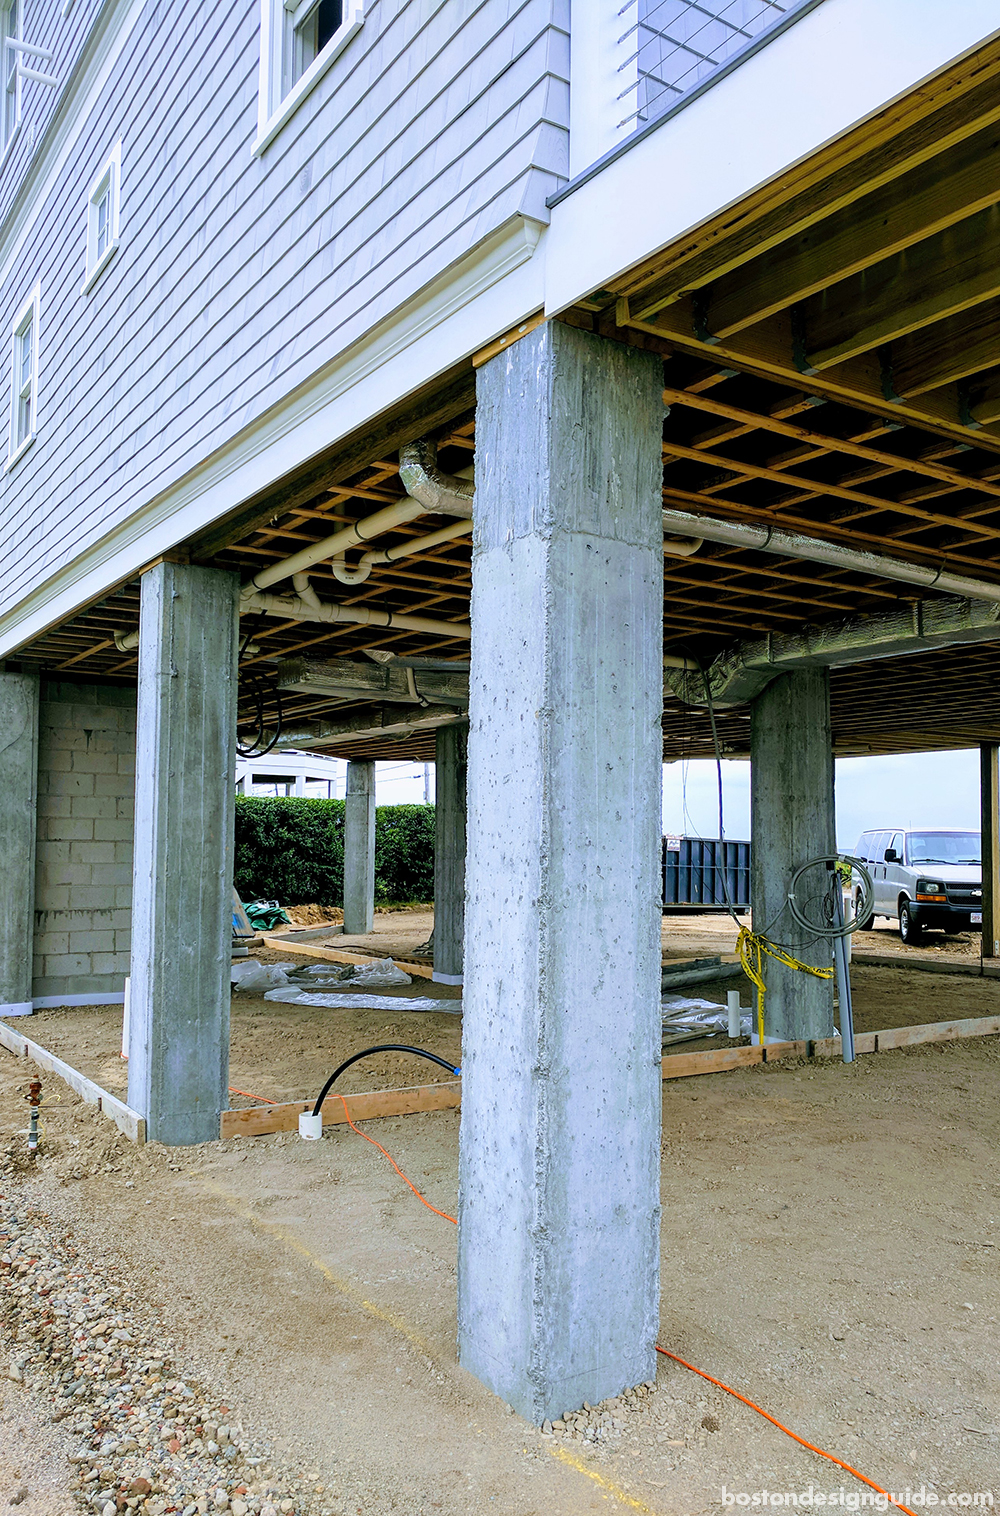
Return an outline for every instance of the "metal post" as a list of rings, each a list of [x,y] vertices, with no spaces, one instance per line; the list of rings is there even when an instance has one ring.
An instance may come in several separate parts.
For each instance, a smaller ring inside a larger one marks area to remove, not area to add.
[[[1000,959],[1000,767],[998,761],[1000,750],[997,745],[983,743],[980,747],[981,769],[982,924],[981,952],[983,959]]]
[[[834,959],[839,1004],[843,1062],[848,1063],[855,1061],[855,1050],[852,997],[850,980],[849,959],[850,936],[845,935],[833,939]],[[841,925],[845,923],[842,885],[836,864],[834,865],[833,896],[834,925]]]

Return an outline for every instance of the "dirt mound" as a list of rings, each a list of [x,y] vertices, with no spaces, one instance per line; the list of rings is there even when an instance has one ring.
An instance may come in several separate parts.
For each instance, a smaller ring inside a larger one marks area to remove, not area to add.
[[[286,913],[292,923],[298,925],[320,925],[328,923],[343,923],[343,912],[341,908],[310,903],[284,907]]]

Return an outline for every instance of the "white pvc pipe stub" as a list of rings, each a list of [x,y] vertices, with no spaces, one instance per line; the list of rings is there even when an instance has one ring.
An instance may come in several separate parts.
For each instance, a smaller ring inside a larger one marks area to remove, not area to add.
[[[322,1136],[323,1117],[322,1113],[314,1114],[310,1111],[305,1111],[299,1114],[298,1127],[300,1138],[310,1141],[320,1140]]]

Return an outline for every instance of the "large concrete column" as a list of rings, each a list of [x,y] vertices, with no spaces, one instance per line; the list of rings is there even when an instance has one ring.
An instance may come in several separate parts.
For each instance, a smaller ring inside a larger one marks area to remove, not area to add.
[[[32,1012],[32,989],[37,793],[39,685],[37,676],[0,672],[0,892],[0,1018]]]
[[[146,1118],[148,1137],[171,1146],[218,1139],[220,1111],[227,1107],[233,854],[238,577],[225,571],[162,562],[144,574],[141,587],[128,1102]]]
[[[464,722],[437,728],[435,743],[435,863],[434,890],[434,981],[460,985],[463,981],[463,947],[465,904],[466,808],[468,728]]]
[[[352,935],[363,935],[372,932],[374,921],[375,823],[375,762],[349,761],[347,768],[344,843],[344,933]]]
[[[660,829],[662,671],[662,365],[658,358],[551,321],[479,369],[470,705],[462,1123],[460,1148],[459,1341],[462,1364],[535,1423],[654,1377],[659,1308],[660,981]]]
[[[751,722],[751,896],[753,927],[792,951],[793,956],[816,967],[831,967],[832,955],[829,942],[815,941],[795,922],[785,902],[794,872],[809,860],[836,852],[834,782],[828,670],[809,668],[777,677],[753,702]],[[820,1039],[834,1035],[833,983],[765,958],[765,1036],[785,1040]],[[828,887],[821,870],[815,870],[803,881],[812,895],[821,895]],[[807,914],[822,920],[817,900],[801,899]]]
[[[981,953],[984,959],[1000,959],[1000,750],[995,744],[980,744],[981,768],[982,928]]]

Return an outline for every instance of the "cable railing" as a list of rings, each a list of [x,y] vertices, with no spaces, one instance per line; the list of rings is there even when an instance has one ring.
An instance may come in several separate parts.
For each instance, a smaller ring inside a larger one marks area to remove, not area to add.
[[[671,105],[801,4],[799,0],[628,0],[619,13],[623,22],[634,17],[618,41],[628,55],[617,69],[622,88],[617,97],[623,112],[619,127],[638,127],[664,113]]]

